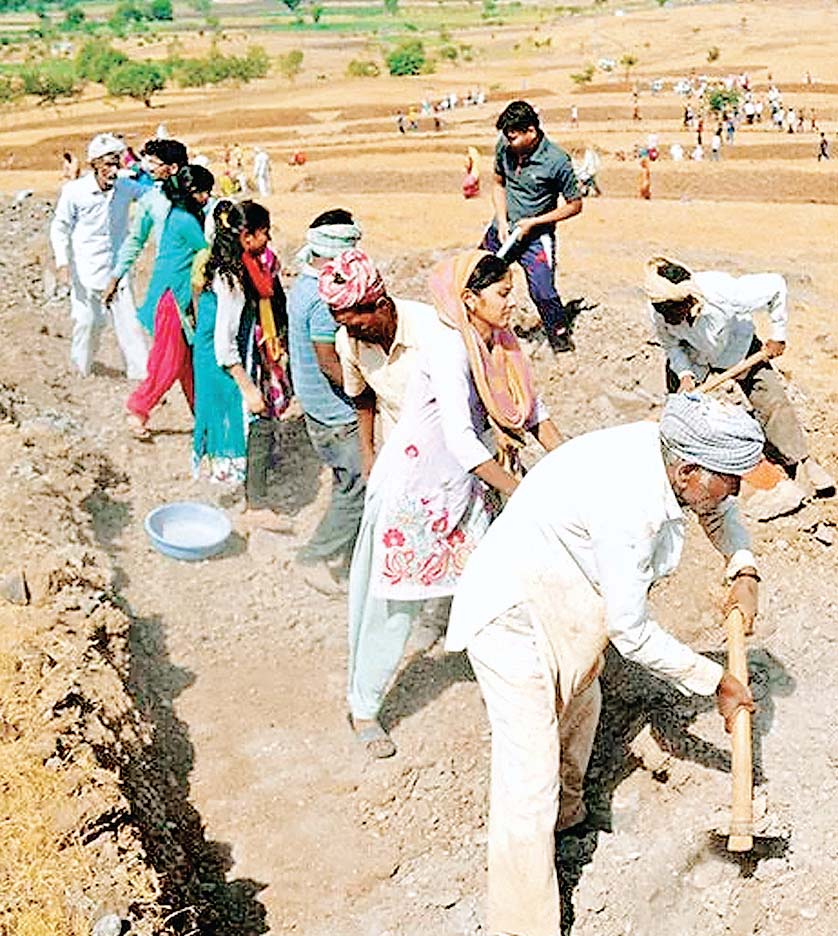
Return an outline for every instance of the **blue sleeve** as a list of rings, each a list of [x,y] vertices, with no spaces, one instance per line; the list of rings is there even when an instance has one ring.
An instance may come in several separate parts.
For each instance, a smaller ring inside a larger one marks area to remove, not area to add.
[[[317,297],[310,306],[309,323],[310,339],[314,342],[334,344],[338,326],[331,313],[327,304]]]

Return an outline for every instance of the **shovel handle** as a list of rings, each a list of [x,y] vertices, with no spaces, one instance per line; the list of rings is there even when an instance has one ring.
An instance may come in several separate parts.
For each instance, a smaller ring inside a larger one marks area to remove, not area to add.
[[[752,791],[753,779],[752,756],[751,713],[741,708],[735,717],[731,735],[732,753],[731,761],[732,785],[732,802],[730,832],[727,845],[728,850],[734,852],[750,851],[753,846],[753,808]],[[730,610],[725,622],[728,648],[728,671],[746,687],[749,680],[747,666],[744,619],[738,608]]]
[[[735,378],[748,371],[755,366],[769,359],[766,349],[763,348],[722,372],[711,377],[695,389],[700,392],[707,393],[716,389],[727,381]]]

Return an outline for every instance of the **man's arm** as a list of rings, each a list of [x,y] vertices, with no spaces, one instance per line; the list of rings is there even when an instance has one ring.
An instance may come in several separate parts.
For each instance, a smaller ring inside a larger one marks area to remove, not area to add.
[[[334,344],[314,341],[313,345],[320,370],[335,387],[342,389],[342,366]]]
[[[127,235],[119,249],[112,273],[112,279],[119,281],[132,267],[143,248],[153,228],[153,219],[152,214],[145,200],[141,199],[138,204]]]
[[[563,221],[580,213],[583,206],[582,198],[580,197],[558,205],[556,209],[538,216],[519,219],[516,223],[517,227],[521,228],[522,236],[527,236],[534,228],[546,225],[551,225]]]
[[[681,386],[686,390],[694,388],[698,377],[692,366],[690,359],[683,345],[676,336],[672,334],[662,316],[657,314],[650,302],[649,306],[652,322],[656,336],[665,352],[670,369],[679,377],[683,385],[686,378],[691,380],[693,387]]]
[[[744,275],[736,280],[736,303],[744,306],[752,313],[764,307],[768,312],[770,323],[770,337],[765,343],[766,350],[771,357],[776,357],[782,354],[785,348],[788,320],[787,295],[787,283],[782,275],[774,273]]]
[[[362,475],[368,479],[375,457],[374,428],[377,398],[373,390],[367,386],[363,393],[352,398],[357,414],[362,465]]]
[[[728,497],[713,513],[700,515],[699,521],[710,541],[727,560],[726,576],[731,585],[723,609],[726,614],[736,606],[743,615],[746,633],[752,633],[758,609],[758,586],[759,578],[756,562],[751,550],[750,536],[741,522],[735,497]]]
[[[50,241],[54,256],[56,268],[62,281],[69,282],[69,259],[72,233],[76,217],[75,205],[67,192],[67,186],[65,186],[61,193],[50,227]]]
[[[503,176],[495,172],[493,181],[492,194],[492,200],[498,232],[498,238],[502,244],[509,235],[505,180]]]

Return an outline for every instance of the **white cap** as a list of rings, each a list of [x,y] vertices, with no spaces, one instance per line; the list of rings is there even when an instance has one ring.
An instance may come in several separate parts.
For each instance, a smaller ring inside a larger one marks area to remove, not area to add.
[[[88,161],[91,162],[95,159],[108,155],[121,153],[125,150],[125,145],[123,141],[111,133],[101,133],[94,137],[90,142],[88,146],[87,155]]]

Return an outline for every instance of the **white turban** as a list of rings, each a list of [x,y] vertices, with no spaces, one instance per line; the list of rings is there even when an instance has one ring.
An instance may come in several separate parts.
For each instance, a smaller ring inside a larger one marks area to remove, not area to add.
[[[96,136],[90,141],[87,151],[87,156],[88,162],[107,155],[120,154],[125,150],[125,144],[121,139],[110,133],[101,133]]]
[[[690,269],[678,261],[659,256],[649,258],[645,265],[644,290],[649,300],[653,303],[668,301],[681,301],[691,297],[701,300],[703,295],[701,290],[693,278]],[[683,267],[690,276],[678,283],[673,283],[661,274],[661,269],[671,265]]]
[[[663,446],[686,463],[695,464],[720,474],[743,475],[755,467],[762,457],[764,437],[761,427],[742,407],[721,402],[699,393],[681,393],[669,396],[661,417],[659,430]]]
[[[306,237],[306,245],[297,253],[296,258],[300,263],[307,264],[316,256],[332,259],[344,252],[356,246],[363,235],[360,226],[355,223],[350,224],[332,224],[309,228]]]

